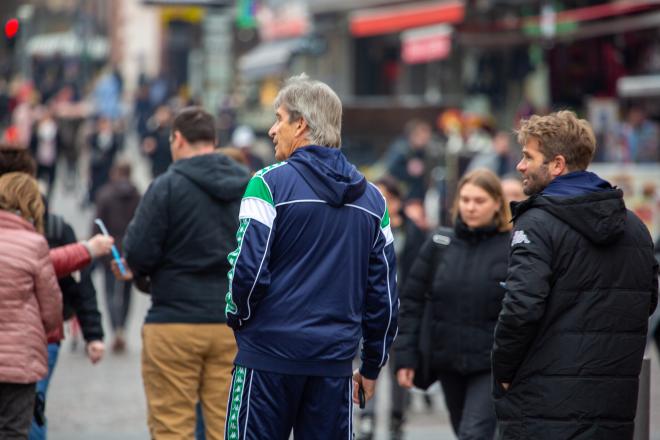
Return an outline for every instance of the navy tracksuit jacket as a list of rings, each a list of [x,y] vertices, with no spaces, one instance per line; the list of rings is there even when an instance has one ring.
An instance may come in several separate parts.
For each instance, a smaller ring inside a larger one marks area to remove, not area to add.
[[[304,426],[322,426],[321,420],[314,419],[314,404],[331,401],[350,412],[350,379],[353,361],[362,337],[361,372],[364,377],[375,379],[388,358],[387,354],[397,332],[398,303],[393,239],[385,200],[378,190],[363,177],[338,149],[315,146],[308,146],[296,150],[288,160],[263,169],[250,180],[241,204],[239,229],[237,233],[238,248],[230,255],[229,290],[226,296],[228,325],[235,329],[238,346],[236,369],[228,413],[228,438],[264,438],[264,431],[253,437],[251,425],[259,420],[285,419],[282,438],[287,438],[292,426],[302,439],[306,436]],[[259,393],[264,402],[273,401],[289,406],[285,414],[277,414],[263,406],[255,412],[256,401],[249,401]],[[322,411],[328,418],[328,411],[344,411],[328,407]],[[271,429],[270,434],[279,439],[279,434]],[[332,400],[332,392],[343,397]],[[236,430],[230,429],[234,421]]]

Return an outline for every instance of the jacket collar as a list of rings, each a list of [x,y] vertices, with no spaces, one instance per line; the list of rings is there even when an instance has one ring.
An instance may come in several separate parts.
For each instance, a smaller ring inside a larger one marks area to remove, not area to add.
[[[18,215],[12,212],[5,210],[0,209],[0,228],[7,229],[18,229],[30,231],[35,232],[34,226],[30,223]]]

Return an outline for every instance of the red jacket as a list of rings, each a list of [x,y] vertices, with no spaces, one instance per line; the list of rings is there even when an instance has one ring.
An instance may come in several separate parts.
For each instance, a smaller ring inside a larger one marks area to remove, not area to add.
[[[73,243],[71,244],[57,247],[50,250],[50,256],[57,277],[61,278],[86,266],[91,262],[91,256],[87,248],[82,243]]]
[[[7,211],[0,210],[0,281],[0,378],[0,382],[19,383],[26,384],[36,382],[46,375],[47,369],[46,333],[60,327],[62,322],[62,296],[50,258],[46,239],[35,231],[32,225],[20,217]]]

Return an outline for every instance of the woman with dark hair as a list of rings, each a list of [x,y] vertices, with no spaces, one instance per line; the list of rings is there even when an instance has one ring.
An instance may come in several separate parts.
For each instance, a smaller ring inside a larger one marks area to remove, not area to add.
[[[47,374],[47,344],[46,333],[60,327],[62,320],[62,297],[43,232],[44,205],[35,179],[24,173],[8,173],[0,177],[0,277],[3,281],[0,285],[0,355],[2,361],[0,368],[0,438],[18,438],[27,439],[35,400],[35,383]]]
[[[459,439],[493,439],[497,419],[491,399],[490,353],[493,343],[493,334],[504,294],[503,282],[506,278],[510,227],[510,212],[502,192],[500,181],[494,173],[485,169],[477,169],[464,176],[459,182],[453,210],[454,230],[442,228],[426,241],[413,265],[401,295],[399,334],[394,348],[398,383],[405,388],[411,388],[421,362],[425,362],[430,377],[425,386],[437,380],[441,382],[453,429]],[[428,343],[422,347],[419,342],[421,333],[426,333]],[[423,320],[426,308],[428,318]]]

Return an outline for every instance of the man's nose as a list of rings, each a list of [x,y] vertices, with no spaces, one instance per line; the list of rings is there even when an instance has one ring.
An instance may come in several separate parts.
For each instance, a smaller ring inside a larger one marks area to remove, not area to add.
[[[521,173],[522,173],[525,171],[526,167],[524,163],[523,164],[524,160],[520,160],[516,167],[516,170]]]

